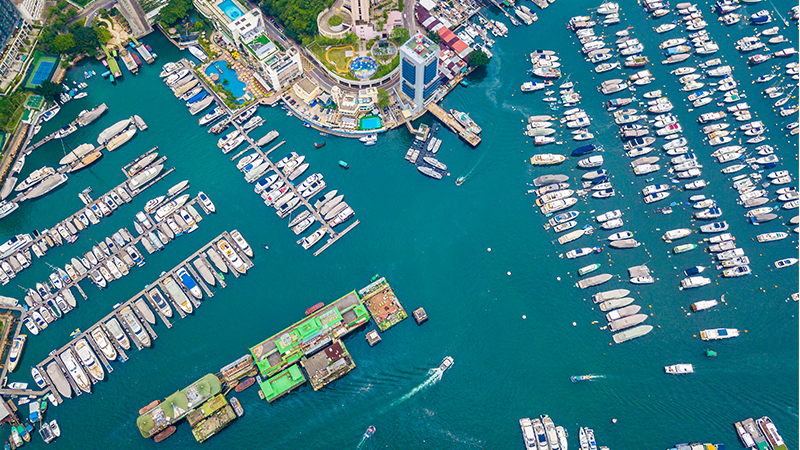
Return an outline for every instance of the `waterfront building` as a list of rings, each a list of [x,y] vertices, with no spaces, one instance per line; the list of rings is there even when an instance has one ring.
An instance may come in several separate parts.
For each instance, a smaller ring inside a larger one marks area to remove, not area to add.
[[[194,0],[195,7],[202,15],[211,21],[217,31],[222,33],[239,48],[241,54],[259,66],[262,76],[253,75],[258,84],[266,91],[272,89],[279,91],[286,87],[290,82],[303,73],[302,62],[299,54],[294,48],[283,52],[269,39],[265,27],[264,17],[258,8],[248,10],[235,0]]]
[[[321,91],[318,85],[309,78],[304,77],[294,84],[292,89],[294,94],[307,105],[313,103]]]
[[[343,91],[337,87],[332,88],[332,96],[334,101],[338,107],[338,112],[344,116],[356,117],[373,109],[377,106],[378,92],[376,88],[372,88],[360,89],[357,94],[349,91]]]
[[[268,64],[264,68],[264,74],[274,90],[280,91],[287,86],[294,79],[303,74],[302,62],[299,53],[295,48],[290,48],[285,52],[277,54],[264,63]]]
[[[335,380],[343,376],[355,368],[355,364],[342,341],[337,339],[331,344],[315,354],[301,361],[301,364],[307,373],[313,389],[316,391]]]
[[[413,101],[414,105],[412,109],[415,114],[425,107],[427,101],[432,98],[440,85],[439,66],[439,47],[428,38],[419,32],[418,32],[399,48],[401,83],[402,92]]]

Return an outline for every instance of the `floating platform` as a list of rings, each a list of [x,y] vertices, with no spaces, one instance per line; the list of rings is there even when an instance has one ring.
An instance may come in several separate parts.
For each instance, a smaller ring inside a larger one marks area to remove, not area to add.
[[[408,316],[391,288],[385,278],[380,278],[358,292],[364,304],[381,332],[386,331],[400,322],[408,318]]]
[[[332,343],[333,339],[342,337],[369,321],[369,313],[361,301],[355,290],[299,321],[249,349],[262,376],[272,376],[284,370],[307,355],[311,355]]]
[[[424,309],[421,307],[413,311],[412,315],[418,326],[419,325],[420,325],[428,320],[428,318],[427,314]]]

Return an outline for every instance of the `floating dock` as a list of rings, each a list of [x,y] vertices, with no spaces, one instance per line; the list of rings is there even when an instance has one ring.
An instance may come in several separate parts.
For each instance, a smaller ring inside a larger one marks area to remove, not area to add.
[[[75,222],[82,213],[96,203],[102,202],[102,198],[112,195],[116,195],[127,203],[176,169],[171,168],[161,173],[162,174],[137,189],[129,189],[128,184],[130,177],[126,174],[126,180],[120,184],[100,196],[98,200],[93,200],[87,193],[92,191],[89,187],[79,194],[79,196],[84,204],[79,210],[53,226],[48,230],[43,231],[40,237],[35,238],[33,242],[20,249],[18,252],[25,252],[30,250],[33,245],[38,243],[43,240],[46,240],[45,236],[49,234],[56,233],[59,226],[72,227]],[[167,157],[161,157],[146,167],[151,167],[158,164],[162,164],[166,161]],[[57,246],[65,245],[63,239],[52,239],[56,247]],[[122,190],[130,199],[123,195],[119,195]],[[77,236],[81,230],[77,230],[73,235]],[[106,216],[98,217],[101,221]],[[145,154],[150,154],[154,149]],[[32,257],[30,263],[33,264]],[[53,247],[48,245],[49,249]],[[130,164],[125,166],[126,169]]]
[[[406,312],[395,295],[385,278],[381,278],[357,292],[381,332],[384,332],[408,317]]]
[[[316,222],[322,225],[329,237],[325,244],[319,249],[314,252],[314,256],[318,256],[334,243],[358,225],[360,221],[356,220],[341,232],[335,231],[333,221],[327,221],[311,204],[309,200],[319,193],[325,187],[322,187],[313,195],[306,197],[302,196],[294,185],[281,170],[277,168],[273,162],[267,156],[286,142],[282,141],[274,146],[268,151],[264,152],[249,135],[246,135],[240,125],[234,122],[236,129],[246,136],[246,142],[249,144],[245,151],[252,149],[258,153],[265,162],[270,166],[267,172],[272,171],[277,174],[280,180],[284,181],[285,185],[289,187],[291,192],[295,194],[300,200],[297,206],[285,212],[282,218],[287,216],[304,206],[316,220]]]
[[[56,389],[54,383],[47,374],[46,367],[53,363],[57,365],[74,393],[80,396],[81,392],[70,377],[58,355],[68,349],[72,349],[77,340],[84,339],[91,345],[101,365],[110,373],[113,369],[109,370],[110,364],[105,358],[91,334],[96,327],[100,327],[106,334],[118,353],[118,358],[125,360],[129,359],[121,344],[107,328],[107,322],[114,318],[122,327],[127,338],[141,351],[145,346],[137,336],[136,330],[131,329],[131,325],[121,316],[120,312],[129,307],[142,329],[139,334],[143,332],[152,340],[159,338],[152,326],[156,320],[149,321],[148,317],[153,317],[152,308],[168,329],[172,326],[155,302],[147,292],[155,288],[163,286],[163,280],[167,277],[172,277],[179,281],[174,272],[181,267],[188,267],[190,262],[204,254],[209,249],[215,246],[218,241],[225,239],[231,242],[231,247],[249,268],[254,264],[236,247],[233,240],[227,232],[223,232],[159,278],[128,300],[120,304],[109,314],[83,332],[74,337],[69,343],[57,350],[53,351],[49,357],[35,365],[46,378],[47,388],[40,391],[23,391],[15,392],[0,390],[0,394],[13,395],[44,395],[51,391],[59,400],[67,394],[58,394],[63,389]],[[167,295],[163,295],[172,309],[182,312],[179,306]],[[205,290],[209,290],[202,278],[197,277],[193,280]],[[178,284],[187,297],[192,297],[188,290],[183,286]],[[77,358],[78,363],[83,367],[82,362]],[[196,302],[195,306],[200,306],[200,302]],[[17,335],[20,330],[17,326]],[[185,313],[180,315],[185,318]]]
[[[432,114],[440,121],[465,141],[473,147],[476,147],[481,142],[481,138],[465,129],[459,122],[437,104],[433,102],[428,104],[427,109]]]

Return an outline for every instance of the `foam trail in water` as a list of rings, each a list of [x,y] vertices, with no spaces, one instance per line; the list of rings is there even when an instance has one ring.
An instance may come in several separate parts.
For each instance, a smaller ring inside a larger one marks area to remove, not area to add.
[[[432,385],[441,380],[443,372],[438,368],[434,368],[428,371],[428,378],[409,392],[404,395],[397,400],[390,404],[387,410],[399,405],[406,401],[413,396],[422,390]]]

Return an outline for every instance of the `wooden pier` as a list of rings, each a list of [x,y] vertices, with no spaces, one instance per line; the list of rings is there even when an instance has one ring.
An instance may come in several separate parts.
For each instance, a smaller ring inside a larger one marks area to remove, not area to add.
[[[459,122],[437,104],[432,102],[427,106],[427,110],[446,126],[461,137],[465,141],[472,146],[475,147],[481,142],[481,138],[465,129]]]

